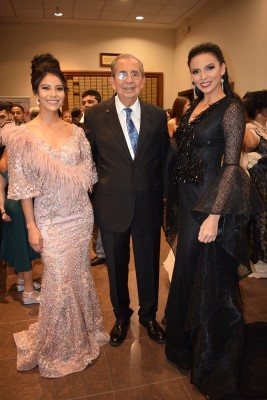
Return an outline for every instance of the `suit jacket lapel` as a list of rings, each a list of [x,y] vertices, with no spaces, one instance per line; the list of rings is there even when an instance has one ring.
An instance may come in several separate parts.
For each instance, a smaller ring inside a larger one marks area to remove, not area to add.
[[[147,104],[145,103],[140,99],[141,113],[140,131],[139,134],[137,149],[135,157],[135,161],[139,154],[141,153],[144,146],[144,143],[148,135],[150,123],[151,123],[151,117]]]

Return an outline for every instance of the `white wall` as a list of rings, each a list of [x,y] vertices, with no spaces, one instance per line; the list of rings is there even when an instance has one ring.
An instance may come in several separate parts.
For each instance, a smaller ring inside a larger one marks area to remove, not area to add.
[[[32,96],[30,81],[30,62],[34,55],[44,52],[50,52],[58,58],[63,70],[110,70],[99,66],[99,53],[131,53],[143,60],[145,71],[150,72],[164,72],[164,103],[166,107],[172,104],[172,90],[174,65],[175,31],[167,30],[103,27],[76,25],[14,24],[0,24],[0,37],[5,39],[1,41],[1,56],[0,73],[1,79],[0,96]]]
[[[190,20],[191,32],[186,36],[183,35],[182,28],[177,30],[176,35],[175,66],[175,86],[179,91],[191,88],[191,82],[187,64],[187,56],[191,47],[204,41],[211,41],[218,44],[223,51],[226,61],[229,75],[235,83],[235,91],[242,96],[249,90],[256,90],[267,89],[267,0],[216,0],[208,4],[203,11]]]
[[[30,61],[34,55],[49,51],[59,59],[63,70],[107,70],[99,67],[99,53],[103,52],[116,53],[129,52],[140,58],[144,63],[145,70],[149,72],[164,72],[164,108],[171,107],[174,99],[179,91],[191,88],[191,81],[187,66],[187,55],[191,47],[203,41],[213,41],[221,47],[225,56],[230,76],[235,83],[235,89],[242,97],[247,90],[259,90],[267,87],[267,0],[212,0],[190,20],[191,30],[185,37],[182,32],[182,27],[176,30],[162,30],[142,28],[123,28],[87,26],[83,25],[7,24],[0,24],[1,49],[0,76],[1,77],[0,96],[28,96],[32,95],[30,84]]]

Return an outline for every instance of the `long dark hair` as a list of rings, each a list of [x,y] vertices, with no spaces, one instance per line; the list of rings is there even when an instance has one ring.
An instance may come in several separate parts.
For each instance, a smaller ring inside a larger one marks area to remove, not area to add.
[[[177,124],[179,123],[181,118],[183,114],[184,107],[185,105],[189,100],[188,98],[182,96],[178,96],[174,101],[171,112],[171,114],[170,119],[175,118]]]
[[[60,68],[59,62],[52,54],[46,53],[48,54],[36,55],[31,62],[31,67],[32,71],[31,76],[31,82],[33,93],[37,94],[39,85],[42,79],[49,73],[54,75],[58,77],[61,81],[65,92],[68,92],[66,79]]]
[[[212,53],[217,59],[221,65],[224,63],[226,64],[225,61],[223,54],[219,46],[211,42],[205,42],[200,44],[193,47],[189,52],[188,57],[188,61],[187,63],[190,69],[190,65],[192,58],[193,58],[198,55],[204,53]],[[231,97],[234,97],[234,94],[230,86],[229,81],[228,73],[226,67],[224,75],[222,77],[224,81],[223,83],[224,91],[225,94]],[[203,92],[196,87],[195,86],[195,91],[198,98],[203,98],[204,96]]]

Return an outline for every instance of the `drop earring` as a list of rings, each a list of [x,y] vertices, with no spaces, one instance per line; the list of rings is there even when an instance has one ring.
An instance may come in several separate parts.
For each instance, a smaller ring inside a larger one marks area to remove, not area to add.
[[[221,87],[223,92],[224,90],[224,85],[223,87],[224,81],[223,77],[222,79],[221,77]]]

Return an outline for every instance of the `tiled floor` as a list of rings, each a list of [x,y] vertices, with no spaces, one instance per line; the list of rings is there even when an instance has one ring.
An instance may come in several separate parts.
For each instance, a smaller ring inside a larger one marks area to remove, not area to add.
[[[205,399],[202,395],[190,385],[188,376],[182,374],[165,359],[164,346],[154,343],[147,337],[145,329],[138,324],[137,312],[134,313],[127,339],[121,347],[113,348],[109,345],[102,347],[100,357],[90,366],[82,372],[56,379],[45,379],[40,377],[38,368],[28,372],[20,373],[16,371],[16,349],[12,334],[16,332],[27,328],[29,324],[37,319],[39,305],[24,306],[21,302],[20,296],[15,289],[15,282],[16,278],[12,269],[8,268],[5,275],[5,269],[1,270],[0,279],[1,288],[0,299],[0,400],[48,400],[52,399],[61,400],[79,399],[102,400],[190,400]],[[245,316],[247,321],[267,321],[267,304],[266,300],[267,286],[267,279],[259,280],[250,278],[246,278],[240,283],[245,304]],[[107,271],[105,266],[93,267],[93,273],[103,312],[105,325],[108,331],[112,328],[114,320],[109,297]],[[167,274],[161,264],[168,254],[169,248],[162,239],[161,260],[160,288],[158,320],[162,320],[169,285]],[[131,261],[130,274],[131,306],[136,312],[138,302],[134,269]],[[42,272],[42,265],[40,261],[35,264],[35,278],[40,280]]]

